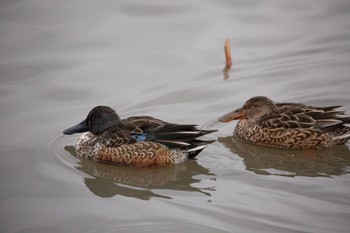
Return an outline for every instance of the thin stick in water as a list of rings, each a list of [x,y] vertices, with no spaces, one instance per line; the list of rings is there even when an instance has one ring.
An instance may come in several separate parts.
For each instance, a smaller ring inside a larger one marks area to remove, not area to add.
[[[226,63],[226,67],[229,67],[229,69],[232,65],[232,60],[231,53],[230,42],[228,38],[226,40],[225,47],[225,51]]]
[[[232,66],[232,60],[231,53],[230,42],[228,38],[226,39],[225,48],[226,65],[223,71],[224,75],[224,79],[227,80],[229,77],[229,72]]]

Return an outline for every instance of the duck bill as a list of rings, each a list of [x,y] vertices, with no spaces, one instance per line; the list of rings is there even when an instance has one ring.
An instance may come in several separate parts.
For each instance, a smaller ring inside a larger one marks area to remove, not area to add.
[[[222,122],[229,122],[233,120],[242,119],[246,118],[246,116],[244,112],[243,112],[241,108],[236,110],[235,110],[224,115],[217,119]]]
[[[88,130],[88,128],[85,119],[84,121],[63,131],[64,134],[69,135],[76,133],[80,133],[87,132]]]

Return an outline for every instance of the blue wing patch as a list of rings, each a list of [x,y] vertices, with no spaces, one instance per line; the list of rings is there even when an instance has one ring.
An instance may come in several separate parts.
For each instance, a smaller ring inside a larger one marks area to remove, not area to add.
[[[145,133],[141,134],[135,135],[132,136],[139,142],[141,142],[146,141],[147,137],[147,134]]]

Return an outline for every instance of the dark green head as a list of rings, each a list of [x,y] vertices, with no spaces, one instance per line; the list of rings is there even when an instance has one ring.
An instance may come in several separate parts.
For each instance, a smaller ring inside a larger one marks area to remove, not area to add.
[[[112,127],[116,126],[121,124],[121,120],[117,113],[114,110],[107,106],[97,106],[90,111],[86,119],[80,123],[63,131],[64,134],[70,135],[70,134],[86,132],[88,131],[95,135],[97,135],[101,134]]]

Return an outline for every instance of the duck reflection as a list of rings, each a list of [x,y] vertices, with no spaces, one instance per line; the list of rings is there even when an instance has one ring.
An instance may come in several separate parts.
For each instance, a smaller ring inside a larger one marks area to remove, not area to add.
[[[314,149],[308,150],[293,150],[279,149],[266,147],[244,143],[237,140],[233,140],[232,137],[222,137],[217,140],[223,144],[223,145],[242,158],[247,170],[262,175],[277,175],[294,177],[295,176],[324,177],[338,176],[349,172],[350,158],[350,152],[348,147],[344,146],[328,149],[318,150]]]
[[[85,178],[84,181],[89,190],[96,195],[105,198],[112,197],[116,195],[121,195],[127,197],[131,197],[143,200],[148,200],[154,197],[170,199],[172,197],[158,194],[154,191],[162,189],[202,193],[207,196],[211,196],[210,191],[215,191],[214,187],[200,188],[193,187],[192,184],[199,183],[202,179],[198,177],[194,178],[197,175],[203,175],[209,177],[208,179],[215,179],[216,175],[200,165],[194,160],[190,160],[184,163],[173,166],[155,167],[144,168],[140,167],[119,166],[98,162],[84,158],[75,154],[74,146],[66,146],[65,150],[80,160],[77,164],[81,165],[76,168],[94,178]]]

